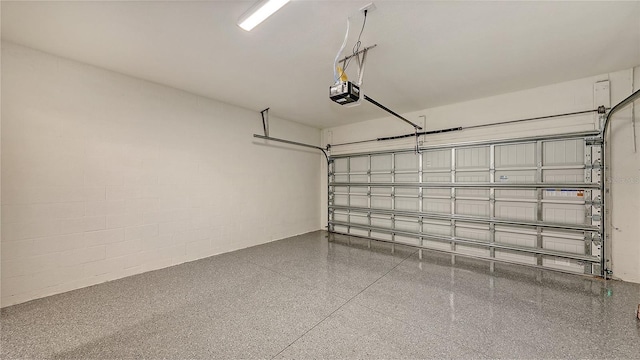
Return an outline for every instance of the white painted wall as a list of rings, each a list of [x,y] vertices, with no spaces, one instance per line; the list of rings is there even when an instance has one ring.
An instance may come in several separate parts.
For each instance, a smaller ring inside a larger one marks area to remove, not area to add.
[[[2,129],[1,138],[2,174],[1,305],[6,306],[37,298],[315,230],[320,227],[320,200],[316,192],[323,177],[318,166],[319,153],[285,146],[265,146],[263,141],[255,141],[251,134],[263,132],[260,114],[170,88],[60,58],[13,44],[2,42]],[[320,130],[271,117],[271,135],[319,144]]]
[[[429,109],[403,115],[410,120],[425,125],[420,115],[426,115],[426,130],[433,130],[497,122],[593,109],[601,104],[601,92],[595,90],[596,82],[610,80],[610,103],[614,105],[632,93],[633,69],[621,71],[538,88]],[[611,130],[611,143],[612,207],[614,231],[611,235],[612,247],[612,267],[615,276],[627,281],[640,282],[640,199],[640,139],[636,139],[639,149],[635,153],[633,149],[633,129],[631,123],[631,108],[627,108],[614,117]],[[588,114],[533,122],[466,130],[422,137],[425,145],[570,132],[587,131],[597,129],[597,115]],[[382,117],[378,119],[323,130],[323,144],[336,144],[401,134],[411,133],[414,128],[394,117]],[[333,154],[387,149],[410,148],[415,146],[415,137],[401,140],[332,147]],[[640,67],[635,69],[635,89],[640,88]],[[326,205],[326,179],[320,188],[323,193],[323,210]],[[640,102],[635,106],[636,118],[640,118]],[[392,109],[394,104],[386,104],[383,99],[376,99]],[[323,211],[322,223],[326,224],[326,215]],[[361,106],[374,106],[364,102]],[[640,128],[635,131],[640,138]]]

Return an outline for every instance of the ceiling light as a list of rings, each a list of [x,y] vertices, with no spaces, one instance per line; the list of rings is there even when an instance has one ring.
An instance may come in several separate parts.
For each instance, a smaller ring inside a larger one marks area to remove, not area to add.
[[[247,31],[251,30],[281,8],[291,0],[262,0],[255,5],[240,18],[238,25],[243,29]]]

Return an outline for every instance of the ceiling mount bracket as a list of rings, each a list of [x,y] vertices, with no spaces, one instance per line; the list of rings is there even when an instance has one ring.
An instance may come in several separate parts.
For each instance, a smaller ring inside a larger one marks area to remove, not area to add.
[[[359,87],[362,85],[364,73],[364,68],[366,57],[368,50],[375,48],[378,44],[374,44],[356,52],[354,54],[346,56],[338,62],[342,64],[342,68],[346,70],[347,63],[351,58],[355,57],[357,62],[358,68],[358,80],[357,84]]]

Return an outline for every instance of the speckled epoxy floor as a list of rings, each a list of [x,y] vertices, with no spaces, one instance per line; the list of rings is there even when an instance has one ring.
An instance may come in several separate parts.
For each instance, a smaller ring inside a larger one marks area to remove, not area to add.
[[[640,358],[640,323],[633,314],[640,300],[640,285],[572,276],[497,264],[495,273],[489,273],[487,263],[460,259],[453,268],[447,255],[430,253],[420,262],[414,249],[397,246],[393,255],[389,245],[373,242],[373,249],[367,249],[365,240],[352,239],[350,246],[343,237],[329,243],[324,232],[315,232],[161,270],[135,276],[2,309],[0,319],[1,341],[0,358],[151,359],[261,358],[265,359],[350,358],[370,359],[425,358],[581,358]]]

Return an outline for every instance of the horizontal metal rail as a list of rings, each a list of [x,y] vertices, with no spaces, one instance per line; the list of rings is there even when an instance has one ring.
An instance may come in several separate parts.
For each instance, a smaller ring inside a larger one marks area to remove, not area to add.
[[[558,268],[525,263],[501,258],[496,258],[488,256],[477,255],[448,250],[426,246],[418,246],[374,237],[368,237],[355,234],[344,233],[337,231],[330,231],[329,234],[340,235],[350,237],[376,241],[396,245],[406,246],[416,248],[458,256],[465,258],[468,258],[501,263],[539,269],[540,270],[545,270],[568,274],[593,277],[591,274],[582,274]]]
[[[329,222],[329,224],[347,227],[398,235],[402,235],[430,240],[467,245],[506,250],[554,257],[574,260],[593,263],[600,263],[599,257],[592,256],[581,254],[575,254],[544,249],[533,248],[514,245],[509,244],[485,242],[477,240],[448,236],[441,236],[403,230],[391,229],[359,224],[337,221],[334,220]],[[425,248],[421,246],[403,243],[395,242],[393,243],[412,246],[420,248]]]
[[[370,97],[365,94],[364,97],[363,95],[364,100],[368,101],[376,106],[398,118],[410,125],[413,126],[416,131],[422,129],[422,127],[416,124],[402,116],[385,106]]]
[[[491,183],[483,182],[471,183],[467,182],[453,183],[426,183],[404,182],[373,182],[369,183],[359,182],[330,182],[328,186],[339,187],[387,187],[420,188],[500,188],[523,189],[570,189],[574,190],[589,189],[600,189],[600,183]]]
[[[329,157],[326,151],[322,148],[318,146],[293,141],[289,140],[260,135],[258,134],[253,134],[253,137],[256,138],[272,141],[288,144],[292,145],[320,150],[323,154],[328,162],[329,162]]]
[[[482,201],[489,202],[493,199],[489,197],[482,197],[460,196],[453,197],[449,196],[426,195],[411,195],[397,194],[393,195],[389,194],[382,194],[372,193],[371,195],[364,193],[330,192],[330,194],[345,196],[369,197],[382,198],[424,199],[461,200]],[[546,199],[524,198],[520,199],[512,198],[502,198],[496,197],[494,202],[502,202],[525,203],[534,204],[538,203],[545,204],[585,205],[599,206],[599,203],[581,200],[575,201],[567,201],[551,199]]]
[[[369,46],[362,49],[354,53],[344,57],[344,58],[338,61],[338,63],[343,63],[353,57],[365,52],[376,47],[378,45],[376,44]],[[347,70],[345,69],[344,69],[345,71]]]
[[[561,229],[583,231],[598,231],[600,227],[592,225],[569,224],[559,223],[550,223],[531,221],[518,221],[506,219],[480,217],[463,215],[455,215],[413,211],[376,209],[349,206],[335,205],[329,205],[330,209],[338,210],[357,211],[366,213],[414,217],[419,217],[438,220],[452,220],[476,223],[503,225],[510,225],[530,227],[536,227],[552,229]]]
[[[419,151],[439,150],[463,147],[472,147],[488,145],[500,145],[514,143],[521,143],[541,141],[548,141],[590,137],[598,137],[602,134],[598,131],[589,131],[585,132],[581,132],[552,135],[515,138],[492,140],[486,140],[463,142],[438,145],[419,146]],[[354,153],[331,155],[332,159],[370,155],[378,155],[396,153],[415,153],[415,147],[410,149],[390,150],[384,150]]]
[[[329,175],[377,175],[400,174],[416,174],[420,172],[420,170],[402,170],[370,171],[339,171],[333,172]],[[456,169],[456,173],[471,172],[480,172],[492,170],[499,171],[531,171],[539,169],[535,166],[531,166],[529,167],[498,167],[491,169],[489,167],[479,168],[460,168]],[[601,169],[600,165],[595,164],[590,166],[582,165],[560,166],[544,166],[538,167],[542,170],[572,170],[595,169]],[[422,173],[449,173],[452,171],[448,168],[436,169],[422,170]]]
[[[493,199],[490,197],[466,196],[461,196],[451,197],[451,195],[432,195],[400,194],[367,193],[353,192],[347,192],[331,191],[330,194],[345,196],[369,197],[382,198],[426,199],[461,200],[484,201],[488,202]],[[510,198],[494,197],[495,202],[506,202],[529,203],[556,204],[581,205],[598,205],[592,201],[578,200],[560,200],[544,198],[539,200],[535,198]]]

